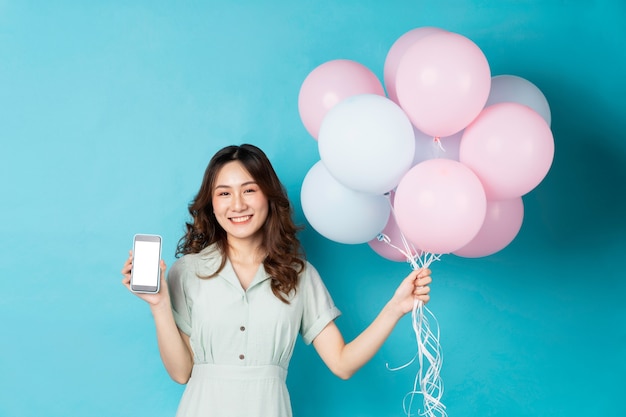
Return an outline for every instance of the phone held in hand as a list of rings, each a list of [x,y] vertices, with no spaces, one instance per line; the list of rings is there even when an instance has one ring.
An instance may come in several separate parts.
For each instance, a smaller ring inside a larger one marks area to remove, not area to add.
[[[133,256],[131,274],[130,287],[133,292],[142,293],[158,293],[160,285],[160,273],[161,245],[162,239],[160,235],[140,234],[135,234],[133,241]]]

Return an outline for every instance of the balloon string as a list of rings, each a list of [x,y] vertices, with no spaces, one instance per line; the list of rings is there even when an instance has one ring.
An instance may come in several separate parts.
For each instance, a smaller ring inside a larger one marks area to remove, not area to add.
[[[446,417],[445,405],[441,401],[444,392],[444,388],[440,373],[442,368],[443,358],[440,342],[440,334],[438,321],[432,311],[427,308],[422,301],[416,298],[412,311],[412,326],[416,337],[417,351],[413,358],[405,364],[398,367],[392,368],[387,364],[387,368],[392,371],[403,369],[417,361],[419,369],[415,376],[412,389],[403,398],[403,411],[409,417],[416,415],[413,411],[415,396],[421,394],[423,398],[423,408],[417,414],[429,417]],[[439,255],[426,253],[415,258],[414,262],[417,268],[426,268],[433,262],[439,259]]]
[[[434,136],[433,142],[438,146],[441,151],[446,152],[442,144],[440,137],[436,136],[435,138]]]
[[[391,369],[387,363],[388,370],[395,371],[408,367],[417,360],[419,368],[414,379],[412,390],[405,394],[403,401],[403,410],[408,417],[412,416],[415,395],[421,394],[423,398],[423,408],[418,414],[429,417],[447,417],[445,405],[441,401],[444,389],[440,373],[442,368],[443,356],[440,341],[439,325],[436,317],[424,304],[421,300],[415,298],[412,313],[412,326],[416,337],[417,351],[413,358],[405,364]],[[400,233],[404,250],[393,245],[387,235],[380,234],[379,239],[402,253],[410,264],[413,270],[428,268],[432,262],[440,260],[441,255],[419,251]],[[392,206],[392,215],[395,215]]]
[[[427,417],[447,416],[444,405],[441,401],[444,390],[443,383],[440,375],[443,362],[443,355],[441,350],[439,325],[435,315],[424,304],[421,300],[416,299],[412,311],[412,324],[416,339],[417,347],[417,358],[419,369],[415,377],[412,390],[405,395],[403,402],[403,408],[406,415],[410,417],[413,409],[415,396],[419,394],[423,395],[423,407],[419,414]],[[416,261],[420,268],[427,268],[434,261],[439,260],[439,255],[425,253]]]
[[[405,249],[400,248],[391,243],[391,239],[386,235],[382,233],[380,233],[376,236],[377,240],[385,243],[389,246],[400,252],[407,260],[412,266],[416,261],[416,259],[419,255],[419,251],[416,250],[410,243],[406,242]],[[404,241],[404,237],[402,236],[402,237]]]

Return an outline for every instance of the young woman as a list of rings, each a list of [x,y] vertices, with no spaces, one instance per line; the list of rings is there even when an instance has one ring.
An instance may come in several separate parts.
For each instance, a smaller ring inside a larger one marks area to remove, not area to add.
[[[340,314],[315,268],[304,259],[296,234],[298,230],[292,219],[292,209],[285,190],[266,155],[256,146],[246,144],[239,146],[229,146],[217,152],[208,165],[199,192],[188,207],[192,220],[186,224],[187,232],[179,241],[176,260],[165,282],[166,264],[161,260],[161,291],[156,294],[135,294],[149,303],[155,321],[158,344],[164,366],[173,380],[187,385],[177,413],[178,417],[288,417],[293,414],[285,382],[289,363],[298,334],[302,336],[305,343],[313,345],[323,361],[335,375],[343,379],[349,378],[375,355],[401,317],[412,309],[415,297],[428,303],[431,278],[428,269],[412,272],[401,282],[395,293],[372,323],[354,340],[346,344],[334,321]],[[122,268],[123,283],[129,290],[132,252]]]

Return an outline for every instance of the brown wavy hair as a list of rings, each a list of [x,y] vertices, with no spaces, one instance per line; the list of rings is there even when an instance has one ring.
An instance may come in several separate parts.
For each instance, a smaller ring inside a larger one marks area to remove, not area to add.
[[[266,197],[269,205],[268,216],[262,228],[262,248],[267,254],[263,262],[265,269],[271,277],[271,287],[274,295],[285,303],[289,303],[286,297],[293,291],[295,293],[299,274],[305,267],[304,254],[296,233],[301,229],[294,224],[292,217],[293,211],[285,189],[265,153],[259,148],[250,144],[243,144],[239,146],[233,145],[222,148],[211,159],[205,171],[203,181],[197,194],[187,207],[192,219],[186,223],[186,232],[178,242],[176,257],[188,254],[198,253],[212,244],[216,244],[223,256],[219,269],[207,278],[215,277],[225,267],[228,249],[227,234],[217,221],[213,212],[212,197],[217,175],[224,165],[233,161],[239,161],[254,179]]]

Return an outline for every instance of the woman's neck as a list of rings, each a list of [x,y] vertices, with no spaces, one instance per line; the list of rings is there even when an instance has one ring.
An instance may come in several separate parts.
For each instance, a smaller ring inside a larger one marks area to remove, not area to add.
[[[246,265],[257,265],[263,262],[266,255],[265,251],[262,247],[260,239],[253,239],[241,240],[229,239],[228,244],[227,255],[231,262]]]

